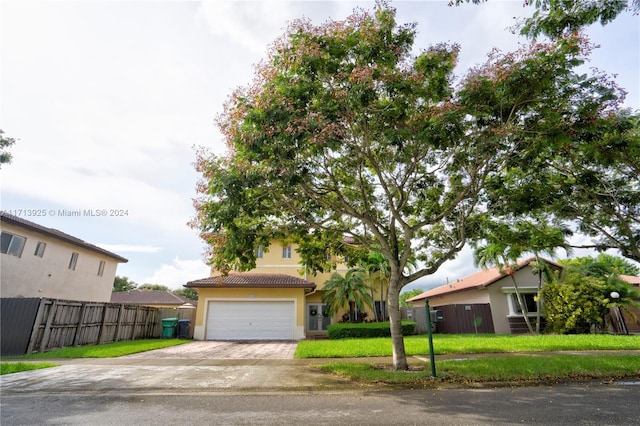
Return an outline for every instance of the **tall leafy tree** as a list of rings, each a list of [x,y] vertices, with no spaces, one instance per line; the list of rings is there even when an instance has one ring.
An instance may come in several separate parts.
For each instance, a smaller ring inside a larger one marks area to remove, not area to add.
[[[174,290],[173,293],[179,296],[192,300],[198,300],[199,296],[198,292],[196,290],[189,288],[186,288],[182,289]]]
[[[425,291],[422,289],[413,289],[413,290],[402,292],[400,295],[400,306],[403,307],[408,307],[407,300],[423,293]]]
[[[368,291],[368,287],[365,281],[364,272],[360,269],[351,269],[343,276],[335,272],[325,284],[323,288],[322,302],[326,305],[327,312],[330,316],[334,314],[344,307],[348,307],[349,319],[350,322],[357,321],[355,307],[357,306],[360,311],[364,311],[366,306],[373,307],[373,301]]]
[[[576,79],[573,87],[591,89],[599,101],[582,103],[580,107],[582,119],[575,122],[582,135],[559,140],[554,129],[550,129],[549,146],[540,148],[536,159],[524,157],[525,161],[515,160],[494,178],[494,213],[501,211],[496,204],[507,204],[502,220],[510,223],[539,222],[541,217],[546,216],[546,224],[553,224],[560,229],[570,229],[593,238],[590,243],[573,246],[579,248],[594,248],[598,250],[618,249],[623,256],[640,262],[640,139],[640,116],[630,111],[610,107],[603,111],[601,102],[609,97],[608,104],[620,103],[625,96],[613,83],[605,84],[603,73],[595,73],[590,79],[599,84],[591,84],[588,79]],[[520,23],[521,33],[535,39],[542,34],[555,39],[560,39],[596,22],[606,25],[623,12],[640,13],[640,0],[525,0],[523,5],[535,7],[533,15]],[[470,1],[477,4],[485,0],[455,0],[456,4]]]
[[[12,159],[12,154],[8,150],[8,148],[15,144],[15,138],[5,137],[5,132],[0,128],[0,168],[2,164],[7,164],[11,163]]]
[[[112,292],[120,292],[132,290],[136,289],[137,285],[136,283],[132,281],[127,277],[115,276]]]
[[[628,261],[622,258],[604,253],[602,253],[595,257],[589,256],[585,257],[581,257],[558,261],[563,265],[569,266],[581,271],[586,274],[604,276],[612,274],[636,276],[640,275],[640,268]]]
[[[137,287],[138,290],[155,291],[169,291],[168,287],[164,285],[154,284],[145,283]]]
[[[535,10],[531,17],[524,19],[519,25],[521,34],[534,38],[543,35],[553,38],[558,38],[579,30],[596,22],[605,25],[611,22],[623,12],[628,12],[636,14],[640,13],[640,0],[522,0],[523,6],[533,6]],[[458,5],[464,2],[478,4],[487,0],[456,0],[449,3]]]
[[[534,160],[538,150],[548,145],[550,137],[569,139],[584,136],[574,130],[583,117],[582,103],[590,102],[606,112],[608,105],[597,93],[609,81],[591,81],[572,72],[583,61],[588,49],[578,37],[549,44],[532,44],[512,53],[492,52],[486,63],[471,70],[454,86],[453,75],[459,49],[457,45],[437,44],[414,56],[415,24],[397,25],[394,10],[381,4],[374,13],[358,10],[344,21],[315,26],[304,20],[292,23],[283,37],[274,43],[266,59],[256,67],[254,82],[233,92],[217,122],[230,148],[226,157],[200,153],[196,168],[203,175],[194,223],[212,246],[212,263],[221,271],[255,267],[255,248],[274,238],[292,238],[300,242],[302,261],[310,272],[326,267],[326,248],[338,253],[356,249],[379,251],[389,263],[388,306],[395,369],[408,368],[400,323],[399,294],[405,285],[437,271],[440,265],[455,256],[477,229],[487,204],[479,201],[488,178],[499,174],[513,158]],[[406,268],[411,258],[421,266],[412,272]]]

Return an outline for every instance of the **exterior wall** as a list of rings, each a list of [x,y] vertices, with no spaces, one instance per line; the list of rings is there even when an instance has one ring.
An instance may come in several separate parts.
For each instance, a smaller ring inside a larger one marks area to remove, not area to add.
[[[301,259],[299,253],[297,252],[298,244],[291,244],[291,258],[287,259],[282,257],[283,244],[279,242],[275,242],[263,251],[263,257],[256,260],[256,268],[250,272],[262,273],[283,274],[299,277],[316,284],[318,290],[321,290],[325,283],[332,276],[334,272],[345,274],[348,269],[345,265],[338,264],[336,271],[313,274],[307,273],[301,265]]]
[[[72,244],[45,235],[3,222],[1,231],[27,238],[21,257],[5,254],[0,254],[0,292],[3,297],[38,297],[84,301],[109,302],[118,262],[114,259]],[[38,241],[47,244],[42,258],[34,255]],[[79,254],[75,270],[69,269],[69,264],[73,251]],[[103,276],[98,276],[99,262],[105,261]]]
[[[297,244],[291,244],[291,258],[282,258],[283,243],[275,240],[269,247],[264,249],[262,258],[256,259],[256,268],[252,269],[250,273],[283,274],[299,277],[316,284],[316,290],[306,295],[302,289],[279,289],[275,288],[259,289],[215,289],[201,288],[197,289],[200,294],[194,332],[194,339],[204,339],[206,335],[205,322],[208,306],[208,301],[230,299],[243,300],[251,294],[256,298],[271,299],[276,299],[281,297],[285,299],[292,299],[291,292],[295,292],[296,304],[296,338],[305,338],[306,316],[307,303],[321,303],[323,293],[322,288],[334,273],[345,274],[349,269],[346,265],[338,263],[335,271],[314,274],[306,273],[302,266]],[[386,300],[387,284],[383,285],[381,297],[379,278],[372,283],[374,301]],[[332,323],[338,323],[349,308],[337,311],[332,319]],[[366,308],[367,320],[375,319],[374,309]],[[280,294],[282,290],[289,292],[289,296]],[[212,270],[211,276],[219,275],[217,271]],[[232,290],[236,292],[227,293]]]
[[[193,336],[195,340],[204,340],[206,335],[206,323],[205,319],[210,301],[242,301],[281,300],[294,301],[295,315],[295,323],[294,338],[298,340],[305,338],[305,294],[304,289],[296,288],[198,288],[199,297]]]
[[[290,275],[302,278],[317,285],[316,292],[307,297],[306,303],[320,303],[322,296],[322,288],[335,272],[344,275],[349,269],[346,265],[338,263],[335,271],[313,274],[309,273],[305,273],[304,268],[300,265],[301,261],[297,244],[291,244],[291,259],[282,258],[283,243],[279,242],[274,242],[269,248],[263,251],[263,257],[256,260],[256,268],[251,271],[257,273],[277,273]],[[386,300],[387,285],[385,283],[382,290],[384,295],[380,296],[380,288],[379,279],[373,282],[373,295],[374,301]],[[337,323],[348,310],[346,309],[336,313],[333,318],[333,323]],[[364,311],[368,314],[367,319],[375,319],[374,309],[368,308]]]
[[[512,280],[508,275],[488,287],[491,302],[492,315],[496,334],[511,334],[512,332],[509,323],[509,318],[522,318],[522,315],[511,313],[509,307],[508,300],[509,294],[514,293],[514,285]],[[521,293],[537,293],[538,281],[538,275],[532,273],[531,267],[527,266],[515,272],[515,278]],[[530,318],[535,319],[536,314],[529,314]]]
[[[464,304],[482,304],[490,302],[490,297],[487,289],[471,289],[463,291],[439,296],[429,297],[429,303],[431,308],[447,305]],[[420,301],[414,306],[423,306],[425,305],[424,301]]]

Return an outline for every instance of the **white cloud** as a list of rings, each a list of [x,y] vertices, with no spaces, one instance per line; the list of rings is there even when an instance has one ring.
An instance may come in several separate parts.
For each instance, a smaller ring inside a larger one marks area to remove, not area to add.
[[[198,13],[199,17],[205,21],[213,34],[225,36],[230,42],[237,43],[256,52],[261,53],[265,52],[266,46],[284,32],[286,23],[296,17],[294,9],[291,2],[277,1],[230,1],[206,0],[201,3]]]
[[[183,260],[177,257],[173,259],[172,264],[164,264],[151,276],[143,280],[142,284],[147,283],[164,285],[172,289],[179,289],[189,281],[198,279],[208,277],[210,269],[202,260]]]
[[[161,247],[141,245],[117,244],[102,244],[98,243],[96,245],[106,250],[116,253],[156,253],[162,250]]]

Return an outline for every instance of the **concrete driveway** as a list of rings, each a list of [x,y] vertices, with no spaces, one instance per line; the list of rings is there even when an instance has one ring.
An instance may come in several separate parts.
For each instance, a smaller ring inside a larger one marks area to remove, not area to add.
[[[219,392],[307,391],[348,389],[354,387],[353,383],[341,378],[327,374],[313,367],[308,360],[292,359],[297,342],[267,341],[243,342],[219,341],[197,342],[115,358],[60,360],[50,360],[63,366],[0,376],[0,393],[4,395],[32,393],[32,394],[85,393],[116,393],[120,395],[135,393],[170,394],[189,392]]]
[[[194,341],[194,342],[162,349],[121,357],[121,359],[143,359],[147,358],[162,359],[281,359],[294,359],[294,355],[297,345],[297,341]]]

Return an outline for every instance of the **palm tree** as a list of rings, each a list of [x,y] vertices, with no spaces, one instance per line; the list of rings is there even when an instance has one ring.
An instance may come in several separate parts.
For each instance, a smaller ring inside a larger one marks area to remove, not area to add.
[[[350,269],[344,277],[335,272],[326,283],[323,289],[322,301],[326,306],[327,311],[330,316],[334,315],[341,308],[348,306],[349,312],[349,321],[355,321],[355,307],[357,306],[361,311],[365,310],[365,305],[372,307],[373,302],[364,279],[364,272],[360,269]]]
[[[383,291],[384,283],[387,281],[390,274],[390,267],[387,258],[379,252],[371,251],[366,259],[364,259],[361,265],[370,281],[371,297],[373,301],[374,284],[376,277],[379,278],[380,286],[380,317],[377,311],[374,306],[374,314],[377,321],[384,321],[383,303],[385,299]]]

